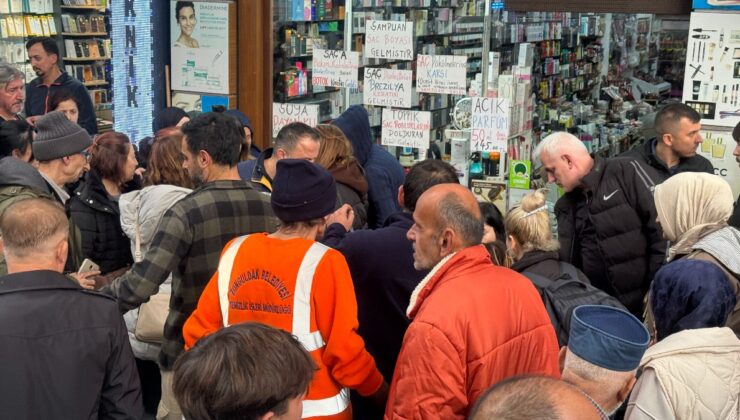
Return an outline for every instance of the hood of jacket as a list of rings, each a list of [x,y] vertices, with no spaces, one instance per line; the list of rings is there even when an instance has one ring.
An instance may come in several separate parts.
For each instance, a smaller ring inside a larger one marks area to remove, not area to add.
[[[371,135],[369,119],[368,113],[364,107],[360,105],[353,105],[346,110],[336,119],[331,123],[341,129],[352,145],[354,155],[359,162],[361,166],[364,166],[369,158],[372,148],[373,143]]]
[[[466,248],[446,256],[438,263],[416,287],[411,296],[407,312],[408,318],[413,319],[419,310],[425,299],[427,299],[437,286],[443,282],[446,278],[451,278],[463,274],[470,269],[484,265],[492,265],[489,253],[483,245],[478,245]]]
[[[344,184],[355,190],[361,197],[367,194],[368,190],[368,184],[362,169],[355,159],[351,159],[349,165],[340,167],[332,167],[329,171],[338,183]]]
[[[8,156],[0,159],[0,185],[17,185],[31,188],[40,192],[51,193],[48,184],[35,168],[28,163],[13,157]]]
[[[545,261],[551,261],[554,263],[554,267],[559,271],[559,254],[555,251],[550,252],[542,251],[531,251],[524,254],[519,260],[512,264],[511,269],[520,273],[528,270],[529,268]]]
[[[143,253],[153,238],[163,214],[176,202],[188,195],[192,190],[172,185],[158,185],[146,187],[142,189],[121,195],[119,199],[119,207],[121,215],[121,224],[123,232],[134,242],[136,237],[136,225],[138,219],[140,237]],[[136,251],[132,248],[132,254]]]

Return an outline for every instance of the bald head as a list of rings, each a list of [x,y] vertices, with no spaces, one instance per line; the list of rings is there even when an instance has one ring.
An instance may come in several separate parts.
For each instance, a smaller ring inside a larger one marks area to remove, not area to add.
[[[429,205],[436,209],[436,220],[440,228],[448,228],[454,231],[460,240],[460,249],[481,243],[483,232],[483,224],[478,203],[471,191],[459,184],[440,184],[431,188],[421,196],[420,200],[425,199],[425,205]]]
[[[28,267],[32,266],[36,269],[62,270],[66,261],[67,243],[69,225],[64,211],[60,205],[50,200],[41,198],[32,198],[18,201],[10,205],[0,217],[0,233],[9,272],[29,271],[18,267]]]
[[[480,244],[483,236],[483,224],[478,204],[473,195],[469,190],[458,184],[440,184],[432,187],[422,194],[417,203],[413,216],[415,223],[407,234],[408,239],[414,242],[414,265],[418,270],[429,269],[433,267],[445,257],[453,253],[474,245]]]
[[[510,378],[495,385],[480,397],[470,416],[470,420],[487,420],[491,419],[504,420],[533,419],[552,420],[601,420],[600,413],[587,397],[576,388],[564,382],[547,377],[530,376]]]

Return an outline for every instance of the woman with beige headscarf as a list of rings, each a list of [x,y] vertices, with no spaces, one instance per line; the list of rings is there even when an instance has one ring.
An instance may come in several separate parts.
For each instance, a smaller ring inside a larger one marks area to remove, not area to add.
[[[658,219],[665,238],[671,242],[667,255],[667,263],[682,258],[705,260],[714,263],[724,271],[736,295],[738,301],[726,324],[740,337],[740,231],[728,225],[727,221],[732,214],[734,202],[732,191],[728,183],[719,176],[703,173],[680,173],[670,178],[655,188],[654,196]]]

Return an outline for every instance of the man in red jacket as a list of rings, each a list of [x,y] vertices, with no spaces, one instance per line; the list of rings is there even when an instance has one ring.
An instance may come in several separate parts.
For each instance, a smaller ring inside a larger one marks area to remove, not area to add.
[[[506,268],[494,266],[484,246],[480,245],[483,227],[478,205],[472,193],[459,184],[440,184],[429,189],[419,199],[413,215],[415,223],[408,233],[408,239],[414,242],[414,265],[417,270],[432,269],[413,291],[407,313],[412,322],[406,333],[394,375],[385,415],[386,419],[436,418],[464,419],[480,394],[493,384],[509,377],[524,374],[540,374],[558,378],[558,346],[555,334],[546,311],[536,290],[526,278]]]

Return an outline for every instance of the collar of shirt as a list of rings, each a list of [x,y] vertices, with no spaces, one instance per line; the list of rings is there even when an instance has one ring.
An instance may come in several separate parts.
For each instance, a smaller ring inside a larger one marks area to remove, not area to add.
[[[64,189],[60,187],[52,180],[43,173],[44,172],[39,171],[39,173],[47,182],[51,187],[56,195],[58,196],[62,203],[62,204],[66,204],[66,202],[70,197],[68,193]]]

